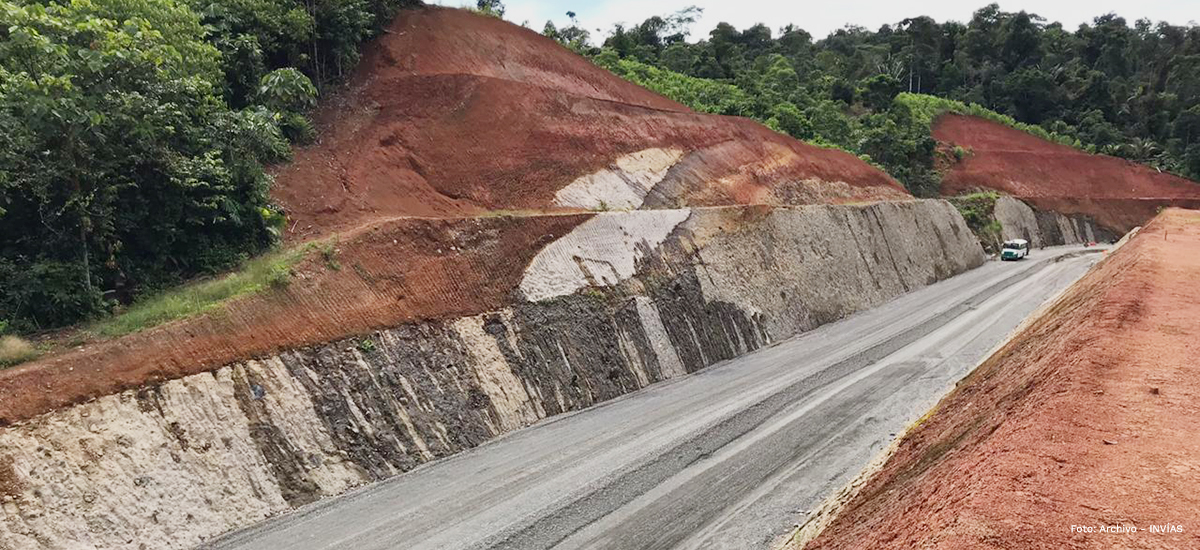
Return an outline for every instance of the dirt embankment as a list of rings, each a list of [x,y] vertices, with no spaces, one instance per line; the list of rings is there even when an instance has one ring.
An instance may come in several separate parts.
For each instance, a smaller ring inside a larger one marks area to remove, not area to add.
[[[808,548],[1195,548],[1200,546],[1200,405],[1200,381],[1193,372],[1200,359],[1200,212],[1173,209],[1165,211],[1135,238],[1092,271],[1040,317],[972,374],[902,441],[896,454],[848,505],[844,512]]]
[[[942,194],[953,195],[984,189],[996,190],[1022,199],[1040,209],[1056,211],[1065,215],[1081,214],[1089,216],[1109,229],[1122,233],[1149,220],[1164,205],[1200,209],[1200,184],[1116,157],[1088,154],[1070,147],[1050,142],[1016,129],[976,117],[948,114],[938,118],[933,127],[933,135],[940,143],[965,148],[969,152],[962,161],[952,165],[943,177]]]
[[[426,8],[402,12],[385,34],[368,46],[350,84],[319,113],[320,143],[296,152],[295,161],[279,170],[273,194],[293,221],[289,239],[307,238],[394,216],[461,216],[492,210],[542,210],[560,208],[555,194],[578,178],[610,167],[622,156],[649,150],[667,150],[675,160],[662,166],[646,184],[652,186],[663,181],[661,203],[677,206],[820,203],[909,198],[901,186],[887,175],[848,154],[805,144],[746,119],[701,114],[617,77],[533,31],[496,19],[454,9]],[[625,184],[609,177],[608,186]]]

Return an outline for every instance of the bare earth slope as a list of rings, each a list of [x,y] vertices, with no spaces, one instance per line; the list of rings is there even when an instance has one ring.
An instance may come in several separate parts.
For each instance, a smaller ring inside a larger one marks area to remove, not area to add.
[[[825,532],[807,548],[1195,548],[1200,546],[1200,442],[1198,436],[1200,380],[1194,371],[1200,360],[1200,212],[1173,209],[1168,210],[1068,292],[1046,315],[1035,321],[970,376],[903,440],[897,453]],[[1132,532],[1101,532],[1101,526],[1123,528]]]
[[[1066,146],[1046,141],[1025,132],[987,120],[948,113],[938,118],[933,127],[933,137],[944,144],[960,146],[970,151],[964,160],[952,166],[943,178],[942,194],[951,195],[982,189],[996,190],[1022,199],[1040,208],[1066,214],[1082,214],[1090,216],[1109,228],[1122,233],[1149,220],[1161,206],[1172,205],[1193,208],[1200,208],[1200,184],[1116,157],[1089,154]]]
[[[694,113],[681,105],[617,77],[533,31],[496,19],[461,10],[430,7],[402,12],[385,34],[369,46],[348,87],[320,114],[321,143],[297,152],[295,161],[278,172],[274,194],[296,224],[290,235],[293,239],[353,227],[378,218],[402,215],[437,216],[472,215],[488,210],[541,210],[552,208],[640,207],[647,194],[652,206],[694,206],[744,204],[801,204],[908,198],[906,191],[887,175],[846,153],[811,146],[774,132],[751,120]],[[581,181],[576,187],[591,187],[566,198],[555,196],[573,181],[616,166],[629,169],[618,177],[606,172],[596,181]],[[639,187],[631,204],[623,201],[627,179]]]

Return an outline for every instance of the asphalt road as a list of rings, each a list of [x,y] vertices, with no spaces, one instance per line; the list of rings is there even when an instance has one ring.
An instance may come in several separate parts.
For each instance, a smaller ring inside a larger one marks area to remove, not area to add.
[[[779,344],[680,379],[665,382],[581,412],[556,417],[451,458],[274,519],[214,541],[207,548],[256,550],[331,549],[375,550],[392,549],[765,548],[803,520],[806,514],[853,477],[905,427],[925,412],[1039,306],[1081,276],[1101,254],[1077,254],[1082,248],[1041,249],[1021,262],[995,262]]]

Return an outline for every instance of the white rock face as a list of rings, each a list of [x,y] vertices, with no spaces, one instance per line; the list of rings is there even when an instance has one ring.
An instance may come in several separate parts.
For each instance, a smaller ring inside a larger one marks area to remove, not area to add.
[[[494,432],[503,433],[527,426],[546,416],[545,412],[530,395],[499,349],[495,338],[485,333],[483,329],[483,319],[478,316],[460,318],[453,322],[452,326],[466,346],[467,353],[474,360],[469,364],[473,370],[477,384],[488,395],[499,418],[499,426],[495,427]]]
[[[282,386],[291,377],[275,371],[279,362],[267,361],[174,380],[140,394],[128,391],[42,416],[26,424],[0,431],[0,444],[24,491],[4,496],[4,528],[0,528],[0,547],[8,549],[67,548],[147,548],[186,548],[202,542],[205,538],[288,509],[288,504],[252,433],[255,427],[234,398],[234,378],[253,368],[264,387],[264,406],[276,410],[274,428],[288,431],[298,445],[310,444],[313,452],[337,452],[319,428],[306,393]],[[363,480],[355,471],[330,460],[316,477],[323,489],[336,494]]]
[[[691,209],[633,211],[598,214],[539,252],[526,270],[520,286],[521,291],[528,301],[537,302],[571,294],[587,286],[611,286],[634,276],[636,261],[663,242],[674,229],[691,215]]]
[[[684,152],[679,149],[650,148],[620,157],[608,168],[580,177],[556,193],[555,204],[559,206],[574,207],[593,210],[604,209],[635,209],[640,207],[649,191],[664,178],[668,170],[683,158]]]
[[[983,254],[958,212],[945,201],[908,201],[891,204],[764,209],[717,208],[600,213],[543,249],[529,265],[519,288],[531,300],[470,317],[419,322],[230,366],[61,409],[0,429],[0,550],[191,548],[220,534],[467,449],[550,416],[591,406],[647,385],[694,372],[980,264]],[[582,286],[605,287],[631,278],[641,282],[605,301],[574,293]]]
[[[1004,241],[1021,238],[1028,240],[1033,248],[1038,248],[1044,245],[1036,216],[1033,210],[1023,202],[1008,196],[1001,196],[996,200],[993,211],[993,215],[1001,224],[1001,236]]]
[[[720,217],[727,214],[717,210],[699,210],[685,225],[697,241],[705,276],[699,278],[706,300],[736,303],[743,309],[763,314],[765,328],[775,338],[787,337],[876,305],[906,292],[979,265],[983,260],[983,251],[958,212],[946,201],[931,200],[863,205],[817,205],[775,209],[742,231],[727,231]]]
[[[687,374],[686,370],[676,351],[672,346],[661,317],[652,300],[643,296],[637,296],[635,300],[635,305],[645,331],[654,348],[654,352],[664,378],[673,378],[683,376]]]
[[[1033,248],[1069,244],[1075,244],[1107,239],[1113,235],[1096,226],[1094,222],[1082,216],[1068,216],[1050,211],[1036,211],[1023,201],[1009,196],[1002,196],[996,200],[993,215],[1002,226],[1002,239],[1007,240],[1021,238],[1029,241]]]

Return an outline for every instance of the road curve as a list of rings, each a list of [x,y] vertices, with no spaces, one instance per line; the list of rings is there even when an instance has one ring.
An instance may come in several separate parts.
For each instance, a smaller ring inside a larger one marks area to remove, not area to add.
[[[768,348],[679,379],[664,382],[580,412],[555,417],[459,455],[226,536],[203,546],[212,550],[337,549],[369,550],[400,549],[766,548],[857,473],[901,430],[921,415],[1040,305],[1083,275],[1101,254],[1082,254],[1079,247],[1041,250],[1021,262],[994,262]]]

